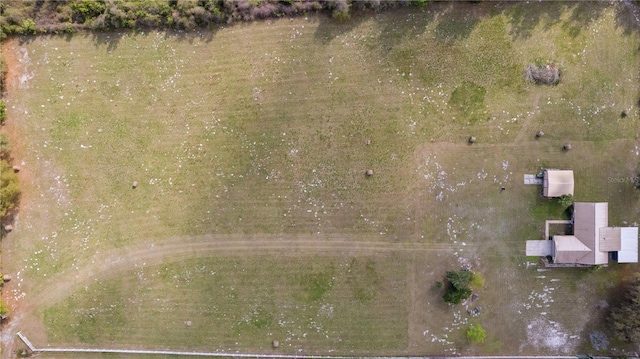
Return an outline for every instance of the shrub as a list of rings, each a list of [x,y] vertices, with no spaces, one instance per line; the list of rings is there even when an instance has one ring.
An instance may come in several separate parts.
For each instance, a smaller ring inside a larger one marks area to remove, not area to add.
[[[37,31],[35,21],[32,19],[26,19],[22,21],[21,29],[17,31],[22,34],[36,34]]]
[[[8,312],[8,310],[2,301],[0,301],[0,315],[6,315]]]
[[[0,159],[9,159],[11,150],[7,136],[4,133],[0,132]]]
[[[483,288],[485,285],[485,280],[483,276],[479,273],[475,273],[475,271],[472,275],[470,283],[471,286],[475,288]]]
[[[5,100],[0,100],[0,125],[3,124],[6,118],[6,105],[4,101]]]
[[[486,338],[486,332],[485,330],[481,325],[477,324],[473,324],[467,331],[466,333],[467,339],[471,341],[471,342],[480,343],[484,342]]]
[[[570,194],[565,194],[558,198],[558,201],[561,206],[566,208],[567,207],[571,206],[573,203],[573,196]]]
[[[20,193],[17,182],[17,177],[9,163],[4,159],[0,161],[0,217],[4,217],[12,209],[13,209],[18,200]]]
[[[106,8],[103,1],[95,0],[76,0],[70,4],[70,8],[72,9],[73,13],[73,20],[78,23],[84,23],[88,20],[92,19],[104,12]]]
[[[539,67],[534,64],[529,64],[525,70],[524,75],[525,81],[532,83],[550,85],[556,85],[560,80],[560,72],[558,67],[554,64],[549,64]]]

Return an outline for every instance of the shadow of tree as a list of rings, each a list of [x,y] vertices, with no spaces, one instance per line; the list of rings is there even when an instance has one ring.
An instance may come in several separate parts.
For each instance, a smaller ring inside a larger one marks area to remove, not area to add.
[[[638,9],[637,2],[625,1],[621,1],[616,4],[616,23],[619,28],[622,28],[625,34],[640,33],[640,10]]]
[[[94,44],[96,48],[105,47],[107,51],[112,51],[116,49],[123,36],[125,35],[126,31],[120,31],[98,32],[94,31],[90,33],[91,39]]]
[[[562,23],[562,29],[566,31],[569,36],[575,37],[590,23],[598,19],[601,15],[603,11],[611,6],[609,3],[605,3],[592,1],[576,2],[548,1],[550,2],[512,3],[506,3],[502,4],[504,14],[510,18],[511,26],[510,33],[513,39],[525,39],[531,37],[536,27],[542,25],[544,30],[548,30],[555,25]],[[567,13],[571,14],[564,20],[563,15]]]
[[[123,37],[134,32],[137,36],[148,36],[150,32],[157,31],[164,34],[165,39],[172,38],[181,41],[185,41],[192,44],[196,38],[208,43],[213,40],[218,30],[222,28],[221,26],[217,26],[206,29],[199,29],[190,31],[169,29],[161,30],[139,31],[141,30],[118,30],[102,32],[95,31],[88,33],[96,47],[106,47],[106,51],[112,51],[116,49]],[[73,36],[70,35],[66,35],[68,40]]]
[[[368,10],[357,10],[351,12],[351,19],[343,21],[333,18],[327,14],[321,14],[317,16],[319,24],[314,34],[315,40],[323,44],[327,44],[334,40],[337,37],[352,30],[363,23],[375,16],[375,12]]]
[[[452,44],[456,42],[467,38],[471,33],[481,18],[487,15],[488,8],[486,4],[472,3],[462,3],[458,4],[450,3],[432,10],[438,13],[438,23],[435,29],[435,35],[438,40],[443,42]]]

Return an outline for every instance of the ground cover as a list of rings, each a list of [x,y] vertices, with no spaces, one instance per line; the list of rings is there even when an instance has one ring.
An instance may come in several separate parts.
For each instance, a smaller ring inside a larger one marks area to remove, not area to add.
[[[425,8],[355,16],[344,24],[319,16],[241,24],[204,33],[116,33],[18,39],[3,45],[17,65],[9,77],[6,130],[16,139],[13,155],[23,163],[20,175],[24,193],[14,232],[3,241],[3,271],[16,274],[2,295],[17,308],[17,328],[41,345],[185,348],[270,351],[271,339],[281,338],[280,352],[381,354],[568,353],[588,345],[586,326],[593,307],[604,295],[610,273],[563,270],[543,273],[524,256],[524,240],[542,237],[544,221],[562,215],[555,204],[539,197],[539,187],[522,185],[524,173],[536,173],[541,167],[570,168],[576,172],[576,201],[610,201],[610,224],[634,223],[640,214],[638,194],[626,179],[638,168],[637,34],[624,32],[617,7],[599,3],[438,5]],[[434,283],[463,264],[469,264],[485,276],[485,289],[479,289],[482,314],[471,318],[464,307],[447,307]],[[562,69],[562,79],[555,88],[524,83],[523,68],[535,62],[554,62]],[[465,333],[472,323],[481,323],[488,333],[484,343],[469,345]],[[348,270],[355,259],[359,273],[354,276]],[[327,317],[325,305],[333,305],[335,316]],[[561,151],[565,142],[572,142],[572,151]],[[539,128],[546,133],[540,140],[533,137]]]

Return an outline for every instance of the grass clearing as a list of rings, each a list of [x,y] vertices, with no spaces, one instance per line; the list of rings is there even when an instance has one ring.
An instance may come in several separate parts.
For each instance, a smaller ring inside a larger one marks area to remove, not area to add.
[[[615,6],[597,3],[487,4],[436,4],[425,8],[355,16],[349,23],[338,23],[320,16],[240,24],[201,34],[141,32],[26,38],[6,44],[3,49],[17,58],[7,99],[7,129],[18,141],[14,153],[22,163],[23,206],[13,233],[3,241],[3,271],[16,274],[4,294],[26,312],[22,330],[37,346],[102,346],[270,352],[273,338],[284,344],[278,352],[392,355],[530,353],[558,354],[572,351],[585,341],[586,314],[604,294],[598,284],[618,267],[594,272],[567,270],[540,272],[524,255],[525,240],[542,237],[544,221],[565,216],[557,201],[540,198],[538,186],[523,186],[523,174],[536,173],[543,167],[574,169],[577,201],[610,201],[610,224],[634,223],[640,215],[639,195],[631,183],[609,180],[632,175],[638,164],[638,37],[619,26]],[[434,282],[466,263],[485,276],[477,303],[449,307]],[[554,87],[525,84],[522,70],[535,61],[554,62],[562,69],[563,79]],[[484,344],[469,346],[465,334],[471,323],[481,324],[488,334]],[[477,305],[483,308],[478,318],[466,314]],[[570,140],[574,149],[564,153],[561,146]],[[479,140],[471,146],[466,142],[471,134]],[[536,130],[544,130],[545,137],[535,140]],[[555,330],[554,341],[542,340]]]
[[[144,347],[157,345],[157,335],[162,334],[164,348],[230,351],[239,346],[255,351],[269,351],[272,340],[280,340],[284,352],[303,347],[315,352],[317,343],[329,343],[338,352],[353,350],[370,353],[388,350],[400,350],[406,345],[407,308],[406,297],[393,294],[407,292],[407,265],[397,265],[398,258],[392,255],[387,258],[368,258],[306,257],[282,261],[272,256],[255,256],[251,258],[215,257],[145,267],[117,278],[93,284],[54,307],[45,310],[44,317],[50,341],[73,346],[82,346],[109,343],[121,348],[121,343],[135,342]],[[364,299],[362,286],[377,266],[391,266],[393,270],[385,270],[367,290]],[[359,260],[368,263],[368,267],[359,265]],[[153,327],[153,335],[144,329]]]

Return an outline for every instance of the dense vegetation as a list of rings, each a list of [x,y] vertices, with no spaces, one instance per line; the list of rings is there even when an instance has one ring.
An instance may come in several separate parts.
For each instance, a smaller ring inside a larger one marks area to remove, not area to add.
[[[466,333],[467,339],[471,341],[471,342],[480,343],[484,342],[486,338],[486,332],[484,328],[480,325],[478,324],[472,324]]]
[[[462,300],[466,299],[472,295],[472,291],[469,287],[472,277],[472,272],[464,270],[458,271],[448,271],[446,274],[447,284],[446,291],[443,297],[444,301],[454,304],[459,304]]]
[[[17,177],[9,163],[5,160],[0,160],[0,217],[6,216],[9,211],[13,209],[19,197],[20,193],[17,182]]]
[[[363,0],[354,1],[350,0],[128,0],[124,1],[108,0],[42,0],[36,1],[8,0],[0,3],[0,40],[11,34],[64,33],[71,33],[79,29],[106,30],[117,29],[166,28],[189,30],[197,28],[206,28],[216,24],[221,24],[274,17],[289,16],[313,12],[326,12],[338,19],[345,20],[349,18],[350,10],[372,9],[377,10],[409,4],[420,5],[427,1]]]
[[[633,343],[640,343],[640,272],[636,272],[628,285],[623,301],[620,306],[613,309],[610,316],[610,322],[618,339],[627,341]]]

